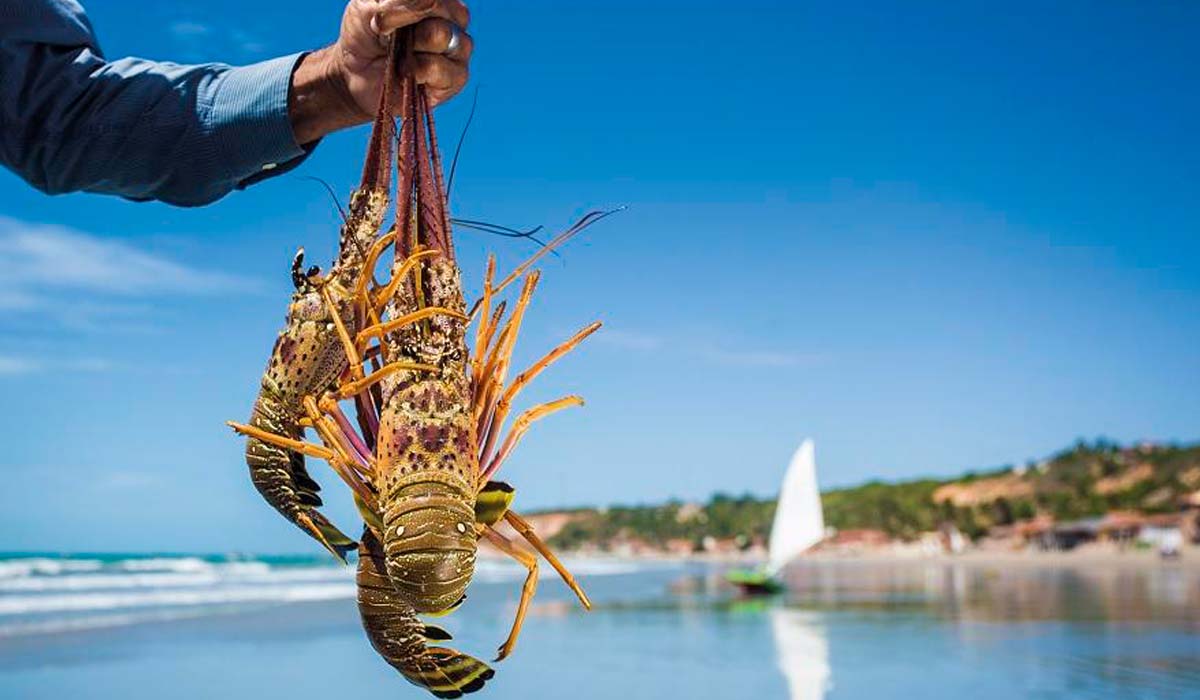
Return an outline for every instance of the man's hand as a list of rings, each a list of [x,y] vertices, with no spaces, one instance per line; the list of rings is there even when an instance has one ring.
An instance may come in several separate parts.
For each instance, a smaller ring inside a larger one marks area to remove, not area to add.
[[[469,12],[462,0],[350,0],[344,12],[339,38],[335,44],[305,56],[295,69],[289,101],[289,113],[297,143],[309,143],[332,131],[370,121],[378,107],[389,35],[398,29],[414,25],[415,74],[418,81],[425,85],[434,104],[443,102],[459,92],[466,83],[473,42],[465,30],[469,20]]]

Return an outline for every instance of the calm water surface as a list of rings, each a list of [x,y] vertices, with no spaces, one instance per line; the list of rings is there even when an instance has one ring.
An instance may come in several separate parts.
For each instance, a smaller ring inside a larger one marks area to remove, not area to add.
[[[929,563],[873,564],[852,562],[803,565],[790,571],[790,595],[768,601],[739,600],[720,583],[720,567],[703,565],[579,562],[585,585],[597,605],[593,613],[582,612],[559,581],[546,575],[514,656],[497,666],[497,675],[476,698],[621,698],[900,698],[1200,697],[1200,571],[1176,566],[1063,567]],[[189,559],[187,565],[156,560],[142,566],[110,561],[38,572],[0,561],[0,698],[234,698],[431,697],[408,685],[374,655],[360,631],[347,572],[320,566],[223,564]],[[519,587],[520,571],[493,564],[483,570],[462,610],[442,621],[463,650],[488,659],[507,631]]]

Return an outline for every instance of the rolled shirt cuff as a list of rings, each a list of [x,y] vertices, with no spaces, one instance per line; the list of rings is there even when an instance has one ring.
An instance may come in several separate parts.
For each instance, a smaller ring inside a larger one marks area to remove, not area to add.
[[[297,53],[250,65],[232,68],[222,74],[209,113],[209,126],[222,166],[238,184],[239,189],[258,181],[288,171],[301,163],[315,147],[315,142],[303,147],[296,142],[288,114],[288,100],[293,71],[304,53]]]

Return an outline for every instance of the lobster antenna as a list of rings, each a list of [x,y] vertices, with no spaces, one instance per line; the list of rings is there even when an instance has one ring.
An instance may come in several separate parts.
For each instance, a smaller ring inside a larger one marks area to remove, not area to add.
[[[540,225],[526,231],[519,230],[508,227],[487,222],[464,219],[452,218],[451,223],[456,226],[509,238],[526,238],[536,243],[541,247],[546,247],[547,243],[534,235],[544,227]],[[552,255],[560,257],[557,251],[551,250]]]
[[[448,201],[452,190],[457,166],[467,133],[475,115],[478,100],[479,90],[477,85],[473,93],[472,104],[466,121],[460,134],[454,153],[452,160],[446,188],[446,197]]]
[[[467,228],[492,233],[506,237],[521,238],[533,238],[534,235],[544,227],[539,225],[531,229],[524,231],[488,222],[457,218],[452,218],[452,223]]]
[[[308,175],[300,176],[301,179],[315,181],[323,186],[337,208],[344,225],[348,219],[347,214],[335,192],[331,185],[326,181],[318,177]]]

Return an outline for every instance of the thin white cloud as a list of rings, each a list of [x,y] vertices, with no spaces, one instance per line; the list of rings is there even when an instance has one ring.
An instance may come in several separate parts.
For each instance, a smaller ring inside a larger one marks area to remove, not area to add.
[[[808,365],[820,362],[823,358],[819,355],[760,349],[719,347],[681,338],[673,338],[629,329],[614,329],[605,327],[595,336],[596,342],[616,349],[643,352],[655,352],[670,346],[676,352],[716,364],[749,368],[781,368]]]
[[[595,336],[596,342],[622,349],[641,351],[652,351],[663,347],[663,339],[657,336],[640,332],[617,329],[604,328]]]
[[[39,363],[28,358],[8,356],[0,356],[0,376],[9,376],[29,374],[35,372],[39,369]]]
[[[224,29],[193,20],[178,20],[167,25],[167,31],[175,39],[177,55],[193,60],[216,57],[226,62],[236,62],[236,58],[251,58],[260,56],[268,51],[268,44],[260,38],[240,29]]]
[[[233,30],[229,32],[229,37],[236,47],[246,54],[262,54],[267,50],[266,43],[240,30]]]
[[[775,368],[794,367],[807,364],[811,364],[819,359],[817,356],[777,351],[755,350],[742,349],[738,350],[732,350],[725,348],[710,348],[700,351],[701,355],[707,359],[720,364],[741,367],[758,367]]]
[[[97,485],[103,489],[122,490],[135,490],[157,485],[162,482],[160,475],[154,473],[137,471],[114,471],[97,475],[96,480]]]
[[[198,22],[185,20],[183,21],[177,21],[169,25],[168,29],[171,34],[179,38],[192,38],[205,36],[211,33],[211,28],[204,24]]]
[[[37,306],[37,302],[36,298],[26,292],[13,288],[7,289],[0,287],[0,310],[8,310],[12,311],[27,310]],[[0,285],[4,283],[0,281]]]
[[[114,365],[107,360],[100,358],[82,358],[61,360],[57,359],[52,363],[34,357],[7,355],[0,355],[0,376],[19,376],[35,374],[51,370],[58,372],[106,372],[114,369]]]
[[[222,273],[195,269],[119,241],[106,239],[62,226],[28,223],[0,216],[0,257],[6,261],[6,274],[0,277],[0,299],[27,303],[39,297],[38,291],[53,289],[94,292],[123,296],[139,296],[153,294],[206,294],[244,290],[252,285],[248,280]]]

